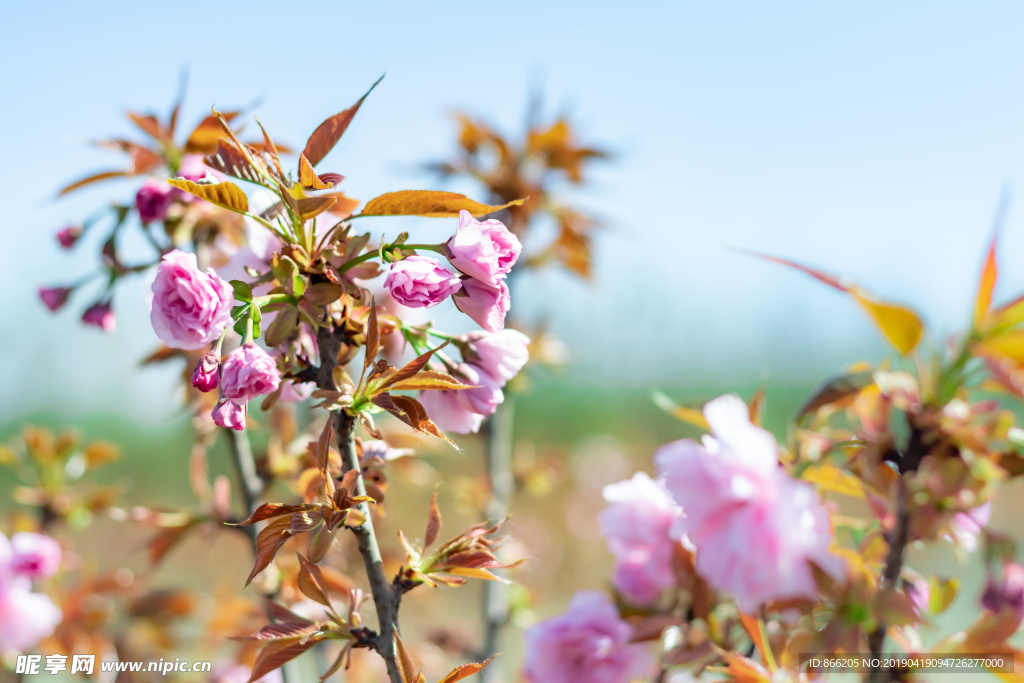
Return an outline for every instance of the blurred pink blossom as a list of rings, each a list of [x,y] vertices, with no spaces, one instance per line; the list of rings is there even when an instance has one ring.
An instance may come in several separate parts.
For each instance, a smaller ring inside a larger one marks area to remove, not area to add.
[[[982,530],[989,522],[991,515],[991,503],[987,502],[968,511],[955,514],[950,523],[950,529],[952,536],[946,536],[950,540],[956,542],[968,552],[973,552],[977,547],[978,538]]]
[[[50,310],[55,312],[61,308],[65,303],[73,290],[70,288],[49,288],[43,287],[38,290],[39,297]]]
[[[110,302],[98,302],[90,307],[83,313],[82,320],[84,324],[97,327],[108,333],[114,331],[116,324],[116,317],[111,307]]]
[[[605,594],[594,591],[581,591],[574,596],[566,612],[558,616],[538,623],[528,628],[524,633],[525,647],[523,672],[529,683],[627,683],[645,673],[651,661],[644,645],[629,644],[632,628],[619,617],[618,610]]]
[[[56,235],[58,242],[62,248],[69,249],[73,247],[81,235],[82,233],[82,226],[69,226],[59,231]]]
[[[1024,567],[1014,562],[1009,562],[1003,565],[1002,577],[997,577],[990,571],[981,600],[982,606],[989,611],[997,612],[1007,609],[1015,611],[1018,615],[1019,620],[1024,614]]]
[[[842,577],[842,561],[828,549],[833,539],[828,514],[810,485],[792,478],[779,466],[777,445],[772,434],[750,422],[747,405],[736,395],[725,395],[708,403],[703,411],[713,434],[705,436],[701,444],[688,439],[669,443],[659,449],[653,457],[675,502],[686,512],[676,523],[675,533],[685,533],[696,546],[696,569],[713,587],[734,593],[741,610],[752,613],[766,600],[817,595],[809,560],[837,578]]]
[[[511,329],[504,329],[496,333],[477,331],[466,335],[469,351],[466,361],[480,367],[491,376],[504,382],[509,381],[515,377],[529,359],[528,349],[530,340],[526,335]]]
[[[43,534],[31,532],[20,532],[14,534],[10,540],[12,551],[11,560],[11,568],[13,572],[35,580],[55,575],[60,567],[62,552],[60,545],[52,538]]]
[[[145,224],[157,220],[163,220],[175,197],[174,193],[175,189],[164,179],[149,178],[136,195],[136,206],[141,221]]]
[[[637,604],[650,604],[662,590],[675,584],[673,565],[676,543],[669,534],[673,525],[682,513],[662,484],[651,479],[646,473],[638,472],[630,479],[606,486],[603,490],[603,496],[608,505],[598,516],[602,532],[616,561],[613,582],[617,590],[625,597]]]

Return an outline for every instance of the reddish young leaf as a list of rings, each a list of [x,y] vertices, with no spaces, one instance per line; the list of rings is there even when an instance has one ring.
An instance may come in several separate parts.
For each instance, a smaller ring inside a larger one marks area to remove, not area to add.
[[[230,636],[229,640],[242,641],[271,641],[304,636],[318,631],[318,626],[313,622],[302,623],[296,622],[285,622],[265,625],[258,631],[248,636]]]
[[[274,641],[270,643],[261,650],[255,661],[249,683],[259,680],[268,673],[283,666],[284,664],[305,652],[322,640],[322,637],[309,637],[305,639],[297,637],[293,639]]]
[[[474,385],[466,384],[447,374],[429,371],[422,371],[410,378],[401,380],[397,382],[392,381],[389,385],[389,390],[458,390],[478,388]]]
[[[227,136],[221,124],[216,115],[211,115],[204,118],[190,135],[185,144],[185,151],[190,153],[213,154],[217,149],[219,140]],[[229,122],[237,116],[239,112],[225,112],[221,114],[225,121]]]
[[[379,351],[379,336],[378,323],[375,300],[371,298],[371,303],[367,323],[367,335],[364,360],[364,371],[370,367],[374,362]]]
[[[289,515],[296,512],[314,509],[316,506],[312,504],[302,504],[292,505],[277,503],[266,503],[260,505],[252,514],[248,519],[238,524],[240,526],[250,525],[264,520],[285,515]]]
[[[319,567],[307,559],[300,553],[296,553],[300,563],[300,570],[297,579],[297,583],[299,588],[302,593],[311,599],[329,608],[332,606],[326,593],[325,582]]]
[[[351,216],[360,203],[360,200],[349,197],[342,192],[332,192],[321,196],[330,196],[336,198],[336,203],[327,210],[332,214],[344,218]]]
[[[475,674],[479,672],[489,665],[496,655],[494,655],[483,662],[461,665],[457,667],[438,682],[440,683],[454,683]]]
[[[308,140],[302,154],[312,166],[316,166],[331,150],[343,135],[366,98],[383,78],[382,75],[370,88],[353,106],[325,120],[313,133]]]
[[[215,150],[204,157],[204,163],[211,168],[222,173],[244,180],[258,184],[263,178],[251,162],[249,157],[238,148],[232,140],[226,138],[222,138],[217,141]]]
[[[261,151],[269,155],[274,162],[278,177],[285,177],[280,163],[280,152],[287,152],[287,149],[279,149],[271,139],[260,121],[254,115],[254,119],[260,128],[264,138],[264,143]]]
[[[406,648],[396,628],[393,633],[394,643],[394,649],[396,656],[396,661],[403,683],[418,683],[421,677],[420,673],[416,670],[415,665],[410,654]]]
[[[108,171],[89,176],[66,186],[59,191],[59,196],[62,196],[82,187],[92,183],[114,178],[123,177],[130,175],[130,173],[125,171]]]
[[[282,545],[290,538],[289,526],[291,520],[287,517],[278,517],[269,523],[259,534],[256,541],[256,556],[254,566],[244,586],[249,585],[254,577],[269,565]]]
[[[333,478],[329,471],[329,451],[333,438],[333,420],[329,417],[319,438],[317,444],[316,452],[317,464],[324,482],[325,490],[325,495],[329,498],[334,495],[335,488]]]
[[[432,545],[436,540],[440,532],[442,525],[442,517],[437,502],[437,490],[435,487],[431,500],[428,514],[428,518],[424,542],[424,547],[426,548]]]
[[[384,388],[393,384],[412,377],[421,371],[433,354],[444,348],[451,340],[447,340],[436,348],[429,351],[419,356],[400,369],[390,379],[389,383]]]
[[[304,617],[298,615],[279,604],[271,600],[266,600],[271,614],[274,618],[281,622],[293,624],[313,624],[314,622]]]
[[[165,139],[165,134],[161,127],[157,118],[152,115],[139,115],[128,111],[127,115],[131,121],[137,125],[141,130],[155,139],[161,140]]]

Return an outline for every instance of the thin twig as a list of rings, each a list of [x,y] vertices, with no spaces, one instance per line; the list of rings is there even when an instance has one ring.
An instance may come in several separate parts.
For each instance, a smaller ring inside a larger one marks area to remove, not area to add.
[[[359,550],[362,556],[378,618],[378,634],[376,649],[385,662],[391,683],[403,683],[394,652],[394,632],[398,630],[398,608],[400,598],[386,577],[368,503],[362,503],[358,506],[366,519],[364,524],[354,530]],[[333,412],[334,427],[337,437],[343,472],[361,468],[355,446],[355,419],[342,410]],[[318,343],[321,359],[317,380],[320,389],[334,389],[332,376],[341,342],[336,335],[340,333],[329,326],[323,326],[318,333]],[[366,489],[362,474],[355,481],[356,495],[365,497]]]
[[[252,514],[259,505],[259,500],[263,487],[263,482],[257,473],[251,446],[246,431],[237,431],[226,427],[222,429],[226,434],[228,445],[238,478],[238,482],[244,504],[246,517]],[[254,525],[249,525],[241,527],[250,537],[255,544],[257,533]]]
[[[898,481],[898,495],[896,524],[888,536],[889,546],[880,592],[895,590],[902,569],[906,547],[909,541],[909,490],[906,482],[902,476]],[[872,659],[878,659],[882,653],[887,629],[886,624],[880,620],[875,629],[869,634],[868,641]],[[891,671],[873,667],[868,676],[869,683],[883,683],[891,678]]]

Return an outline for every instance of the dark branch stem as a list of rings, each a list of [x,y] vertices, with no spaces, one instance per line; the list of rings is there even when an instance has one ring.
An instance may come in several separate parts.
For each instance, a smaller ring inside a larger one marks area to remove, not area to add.
[[[246,431],[236,431],[227,427],[223,428],[238,478],[238,482],[244,505],[246,517],[254,512],[259,505],[259,498],[262,492],[264,483],[257,473],[251,446]],[[255,543],[257,533],[255,525],[240,527],[250,536],[251,540]]]
[[[889,549],[883,574],[880,592],[895,590],[903,566],[905,551],[909,541],[909,491],[906,481],[901,477],[898,481],[898,495],[896,523],[888,536]],[[879,658],[882,653],[887,629],[886,623],[880,621],[867,638],[873,660]],[[875,668],[868,675],[868,683],[883,683],[891,679],[891,671]]]
[[[386,577],[368,503],[361,503],[358,507],[367,519],[361,527],[354,530],[359,550],[362,556],[378,618],[378,634],[376,649],[385,662],[391,683],[402,683],[394,652],[394,632],[398,630],[398,611],[400,596],[393,588]],[[337,437],[343,472],[361,469],[355,445],[355,418],[340,410],[333,413],[333,422]],[[318,331],[318,340],[321,362],[317,378],[318,386],[323,389],[335,389],[332,376],[341,343],[336,330],[325,325]],[[366,496],[366,487],[361,473],[355,484],[355,495]]]

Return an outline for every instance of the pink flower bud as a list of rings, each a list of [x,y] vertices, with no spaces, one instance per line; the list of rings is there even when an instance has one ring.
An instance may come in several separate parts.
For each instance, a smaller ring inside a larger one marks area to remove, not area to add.
[[[171,347],[186,349],[199,349],[219,338],[231,321],[230,311],[234,298],[233,290],[230,284],[222,279],[211,268],[205,273],[199,270],[195,254],[174,250],[163,256],[152,287],[154,296],[152,301],[151,322],[157,336]]]
[[[97,327],[108,333],[113,331],[116,326],[116,317],[109,302],[99,302],[90,307],[83,313],[82,320],[84,324]]]
[[[247,406],[244,402],[240,404],[233,401],[222,398],[212,412],[212,416],[216,425],[223,427],[228,427],[237,431],[245,430]]]
[[[81,226],[69,226],[59,231],[56,235],[57,240],[62,248],[69,249],[73,247],[83,232]]]
[[[62,553],[60,545],[52,538],[43,534],[28,532],[20,532],[13,535],[10,540],[13,552],[11,562],[11,567],[14,572],[34,580],[51,576],[57,573],[61,563]]]
[[[415,255],[392,264],[389,274],[385,280],[384,285],[398,303],[411,308],[427,308],[435,306],[461,288],[460,280],[450,271],[441,267],[436,259]]]
[[[605,594],[595,591],[580,591],[574,596],[564,614],[536,623],[524,632],[525,646],[523,672],[528,683],[576,683],[581,682],[622,683],[643,677],[650,662],[645,645],[630,643],[634,630],[620,618],[618,610]]]
[[[504,382],[512,380],[529,359],[528,348],[530,341],[524,334],[512,329],[505,329],[497,333],[479,331],[470,333],[465,336],[469,351],[467,362],[479,366],[488,374]]]
[[[252,343],[248,343],[232,351],[223,363],[221,379],[221,392],[224,397],[239,402],[244,402],[264,394],[269,394],[279,387],[281,376],[274,359],[260,347]]]
[[[998,578],[990,571],[981,600],[982,606],[989,611],[998,612],[1004,609],[1010,609],[1024,616],[1024,567],[1014,562],[1004,564],[1002,577]]]
[[[173,193],[174,188],[162,179],[150,178],[136,194],[136,207],[141,220],[144,224],[156,220],[163,220],[174,199]]]
[[[200,391],[205,393],[217,388],[219,384],[219,374],[220,358],[218,354],[211,353],[202,357],[197,364],[192,376],[192,386]]]
[[[452,265],[463,273],[479,280],[493,284],[510,272],[521,251],[521,244],[515,235],[508,231],[502,223],[496,220],[475,221],[469,211],[460,211],[460,221],[455,235],[445,244],[447,256]]]
[[[65,304],[69,296],[73,290],[70,288],[46,288],[44,287],[39,289],[38,294],[43,303],[52,311],[57,311]]]
[[[466,314],[486,331],[493,333],[500,332],[504,327],[504,319],[510,307],[509,289],[503,280],[499,280],[494,284],[489,284],[473,278],[463,278],[462,283],[462,288],[453,296],[453,300],[459,310]]]

